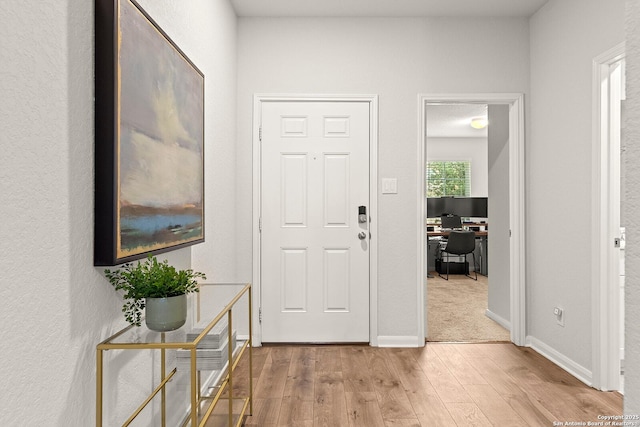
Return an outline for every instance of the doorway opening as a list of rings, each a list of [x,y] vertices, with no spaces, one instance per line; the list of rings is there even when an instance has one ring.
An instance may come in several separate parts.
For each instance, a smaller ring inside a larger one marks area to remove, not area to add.
[[[504,208],[494,212],[504,212],[505,218],[498,221],[493,225],[474,221],[483,221],[475,215],[460,215],[468,218],[467,228],[485,228],[481,231],[495,230],[496,236],[494,243],[501,242],[495,252],[503,251],[495,261],[496,265],[506,266],[506,278],[504,284],[508,290],[506,298],[502,303],[503,315],[491,317],[490,309],[483,313],[510,331],[506,338],[519,345],[524,345],[525,338],[524,271],[524,131],[523,96],[519,94],[443,94],[441,95],[419,95],[421,135],[418,148],[419,156],[419,209],[418,222],[420,264],[418,270],[419,296],[422,332],[425,338],[429,337],[429,284],[439,276],[429,273],[430,257],[440,244],[429,243],[429,233],[434,234],[428,219],[434,215],[428,211],[427,184],[429,124],[429,109],[444,105],[453,105],[460,108],[462,105],[487,106],[488,113],[502,111],[505,123],[505,133],[502,137],[503,147],[492,154],[495,163],[489,165],[489,157],[487,153],[487,169],[498,166],[498,157],[503,165],[501,180],[507,186],[498,190],[504,197]],[[483,261],[494,259],[489,247],[485,246]],[[492,268],[489,260],[484,274]],[[427,273],[435,278],[427,278]],[[479,264],[479,272],[483,272]]]
[[[502,212],[508,212],[508,180],[504,174],[508,175],[508,147],[504,147],[508,139],[508,108],[504,106],[489,106],[484,103],[430,103],[426,111],[426,132],[427,262],[427,342],[478,342],[509,341],[508,318],[509,303],[508,274],[508,251],[500,250],[509,244],[505,233],[496,233],[496,242],[489,239],[490,222],[497,219],[498,229],[507,227],[508,219]],[[456,239],[450,239],[452,227],[454,237],[473,234],[473,238],[467,237],[469,243],[465,255],[449,256],[445,250],[456,245]],[[491,269],[493,276],[489,277],[489,266],[494,254],[500,260]],[[495,254],[489,250],[489,241],[496,247]],[[501,301],[506,314],[498,313]],[[498,310],[491,311],[489,300]],[[489,218],[489,206],[494,214]],[[450,218],[455,218],[455,222],[448,224]],[[492,123],[489,134],[488,122]],[[463,235],[455,229],[463,230]],[[499,289],[501,281],[504,289]],[[495,283],[490,283],[495,276]]]

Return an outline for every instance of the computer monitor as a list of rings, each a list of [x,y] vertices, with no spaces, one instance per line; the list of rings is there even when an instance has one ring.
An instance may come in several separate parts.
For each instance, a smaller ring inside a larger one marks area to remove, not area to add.
[[[460,216],[456,215],[449,214],[447,215],[442,215],[441,218],[441,227],[444,229],[460,229],[462,228],[462,224]]]
[[[445,210],[444,202],[443,198],[436,198],[428,197],[427,200],[427,217],[432,218],[439,218],[443,214],[447,213],[446,208]]]
[[[427,198],[427,217],[432,218],[437,218],[445,214],[453,214],[461,217],[488,218],[488,197],[440,197],[438,198]]]

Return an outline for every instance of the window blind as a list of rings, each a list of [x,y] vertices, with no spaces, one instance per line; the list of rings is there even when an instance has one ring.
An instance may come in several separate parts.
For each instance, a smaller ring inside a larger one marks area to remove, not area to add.
[[[470,196],[471,192],[471,161],[432,161],[427,163],[426,173],[427,191],[427,197],[460,196]]]

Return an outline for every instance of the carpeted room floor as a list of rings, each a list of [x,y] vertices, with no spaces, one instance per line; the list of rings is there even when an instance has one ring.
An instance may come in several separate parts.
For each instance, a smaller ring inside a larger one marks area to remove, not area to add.
[[[488,280],[486,276],[478,275],[478,282],[463,275],[450,275],[449,281],[440,278],[436,272],[430,272],[435,277],[427,279],[428,321],[427,341],[436,342],[469,342],[510,341],[510,332],[484,314],[487,308],[488,288]]]

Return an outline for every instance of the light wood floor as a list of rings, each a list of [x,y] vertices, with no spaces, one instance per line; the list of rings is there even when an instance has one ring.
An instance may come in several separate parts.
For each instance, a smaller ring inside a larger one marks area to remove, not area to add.
[[[266,346],[254,349],[254,415],[247,418],[245,425],[260,426],[327,426],[331,427],[354,426],[374,427],[381,426],[552,426],[554,421],[598,421],[598,415],[622,414],[622,397],[617,393],[599,392],[588,387],[532,350],[504,343],[468,344],[429,343],[425,348],[396,349],[361,346]],[[244,359],[234,389],[241,393],[246,392],[248,367]]]

